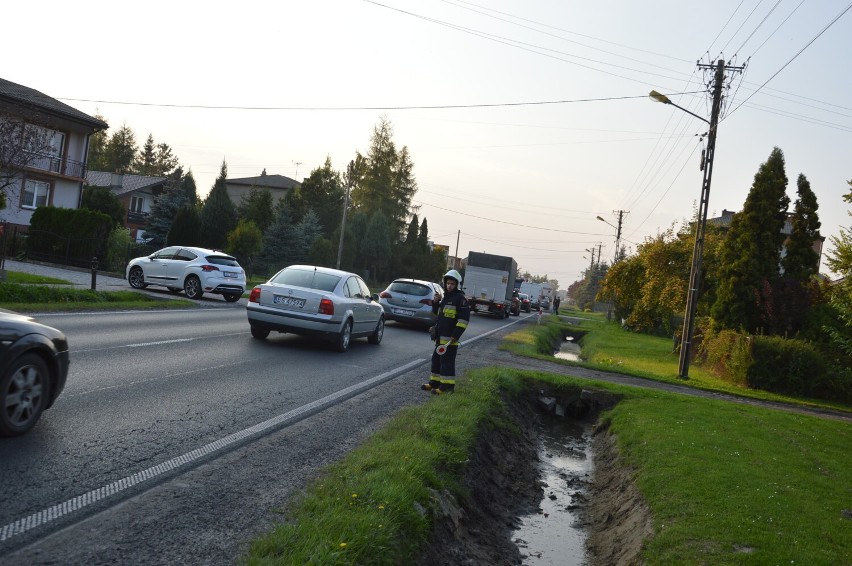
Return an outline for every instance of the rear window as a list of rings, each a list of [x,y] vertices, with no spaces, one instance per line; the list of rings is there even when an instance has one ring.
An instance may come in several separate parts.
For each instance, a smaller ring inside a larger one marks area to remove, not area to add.
[[[205,257],[205,260],[211,264],[216,265],[220,265],[234,267],[240,267],[238,262],[234,257],[222,255],[210,255]]]
[[[341,278],[335,275],[310,270],[303,270],[286,268],[274,276],[270,281],[272,283],[300,287],[328,292],[333,292]]]
[[[412,282],[397,281],[392,283],[389,289],[392,292],[400,293],[417,296],[430,296],[434,293],[428,286]]]

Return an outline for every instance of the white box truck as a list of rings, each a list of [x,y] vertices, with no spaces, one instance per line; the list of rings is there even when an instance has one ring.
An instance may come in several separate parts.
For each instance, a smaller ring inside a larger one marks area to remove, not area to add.
[[[517,264],[513,258],[506,256],[502,256],[478,252],[469,252],[467,263],[463,277],[462,289],[468,299],[472,312],[492,315],[501,318],[505,318],[512,314],[517,316],[520,312],[520,303],[513,298],[517,268]]]
[[[543,285],[539,283],[525,282],[520,283],[520,292],[529,295],[532,308],[536,311],[541,305],[541,301],[543,293]]]

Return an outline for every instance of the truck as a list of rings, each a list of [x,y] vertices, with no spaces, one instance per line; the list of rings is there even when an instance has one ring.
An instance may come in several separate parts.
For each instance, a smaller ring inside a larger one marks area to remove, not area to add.
[[[488,314],[501,318],[506,318],[511,314],[516,316],[520,314],[520,303],[515,294],[515,282],[517,271],[517,262],[511,257],[470,251],[468,257],[462,284],[462,289],[470,305],[471,311],[483,314]]]
[[[520,284],[520,292],[529,295],[532,308],[536,310],[540,307],[543,294],[543,285],[540,283],[534,283],[525,281]]]

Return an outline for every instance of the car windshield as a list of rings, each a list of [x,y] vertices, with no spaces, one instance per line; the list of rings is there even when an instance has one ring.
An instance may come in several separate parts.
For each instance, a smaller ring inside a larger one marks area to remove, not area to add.
[[[395,281],[390,286],[389,291],[392,292],[400,293],[417,296],[425,296],[430,295],[431,291],[426,285],[408,281]]]
[[[328,292],[332,292],[336,287],[341,278],[339,276],[311,270],[304,270],[287,268],[275,275],[270,281],[272,283],[300,287]]]

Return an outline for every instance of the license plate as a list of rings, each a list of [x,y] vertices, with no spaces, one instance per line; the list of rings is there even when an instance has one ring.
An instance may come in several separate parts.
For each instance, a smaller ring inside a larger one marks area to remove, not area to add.
[[[483,305],[479,304],[481,305],[476,305],[476,310],[479,311],[486,311],[486,313],[489,309],[488,305]]]
[[[416,311],[404,309],[397,308],[393,308],[392,310],[393,314],[401,315],[406,316],[414,316],[416,313]]]
[[[299,308],[303,307],[305,303],[305,299],[303,299],[287,296],[278,295],[274,295],[273,299],[273,303],[276,304],[293,307]]]
[[[236,272],[224,272],[224,276],[227,278],[234,278],[238,277],[239,274]]]

